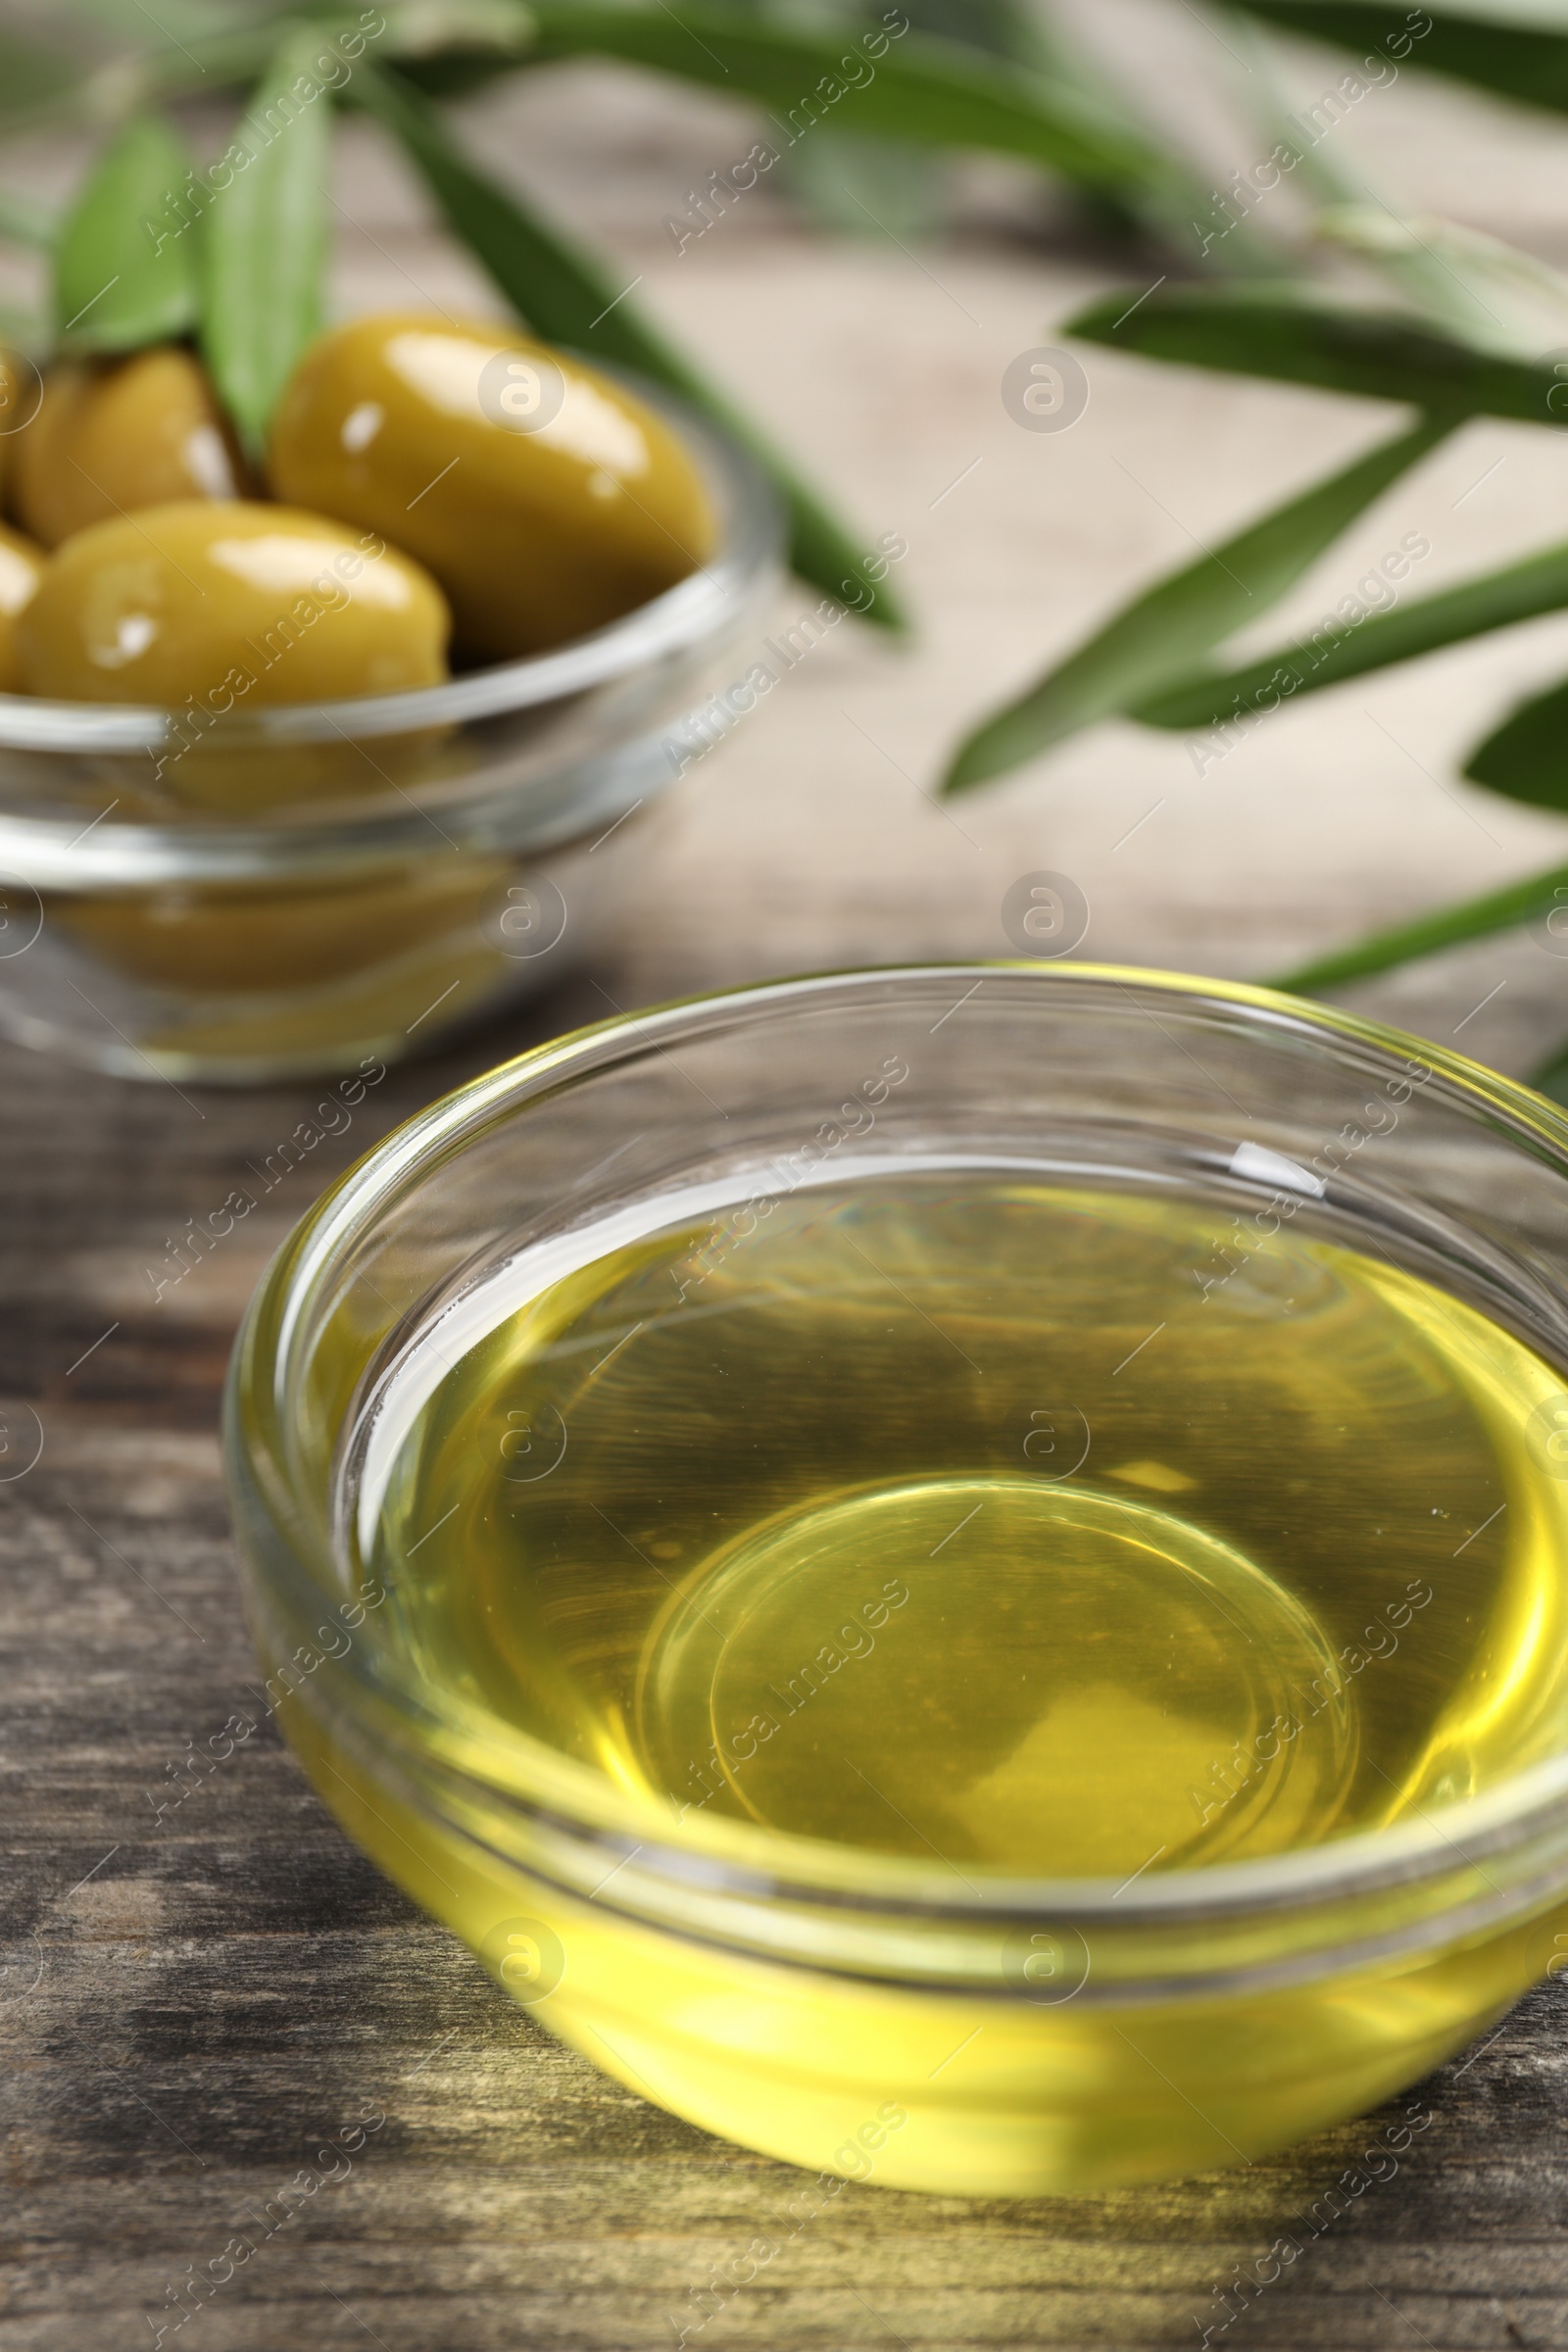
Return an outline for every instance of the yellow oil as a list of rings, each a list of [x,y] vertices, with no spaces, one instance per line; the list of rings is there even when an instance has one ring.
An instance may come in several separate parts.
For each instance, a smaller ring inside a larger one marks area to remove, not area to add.
[[[1262,1857],[1423,1819],[1559,1750],[1568,1735],[1568,1479],[1554,1453],[1561,1377],[1481,1309],[1301,1217],[1238,1248],[1231,1208],[1174,1193],[1094,1192],[963,1174],[882,1178],[583,1236],[551,1262],[524,1255],[398,1366],[384,1389],[357,1494],[363,1564],[386,1593],[380,1630],[481,1741],[522,1731],[606,1775],[649,1832],[702,1815],[937,1865],[970,1888],[984,1872],[1132,1881]],[[327,1796],[389,1869],[488,1957],[509,1915],[565,1959],[501,1977],[604,2066],[714,2129],[810,2164],[935,2187],[1059,2190],[1233,2161],[1381,2097],[1453,2047],[1552,1959],[1539,1925],[1248,2000],[1043,2007],[900,1989],[743,1959],[551,1894],[372,1788],[352,1759],[296,1728]]]
[[[398,1634],[429,1679],[680,1815],[694,1807],[862,1847],[1044,1876],[1119,1876],[1277,1852],[1381,1825],[1483,1788],[1559,1743],[1568,1730],[1568,1485],[1530,1449],[1530,1400],[1559,1385],[1533,1353],[1473,1308],[1369,1254],[1284,1232],[1204,1292],[1225,1219],[1190,1202],[908,1184],[794,1199],[715,1256],[706,1229],[659,1235],[592,1260],[507,1315],[446,1371],[405,1434],[378,1508],[371,1564],[388,1587]]]

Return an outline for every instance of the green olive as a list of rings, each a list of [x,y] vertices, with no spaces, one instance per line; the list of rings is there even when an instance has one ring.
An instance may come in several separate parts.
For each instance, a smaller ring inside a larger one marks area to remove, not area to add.
[[[441,592],[419,565],[379,539],[318,515],[258,503],[193,501],[159,507],[79,532],[53,555],[16,627],[23,684],[31,693],[65,700],[146,704],[186,711],[203,724],[255,705],[331,700],[421,687],[445,679],[449,615]]]
[[[444,587],[453,608],[458,645],[473,659],[504,659],[545,649],[605,625],[684,578],[709,556],[715,532],[698,466],[677,435],[636,397],[575,360],[483,324],[453,323],[424,314],[366,318],[324,335],[307,352],[280,402],[270,438],[270,476],[277,496],[383,532],[417,556]]]
[[[22,673],[17,645],[17,619],[33,595],[48,560],[44,551],[19,533],[0,525],[0,692],[15,692],[21,689]]]
[[[9,501],[25,528],[46,547],[56,547],[73,534],[122,514],[197,498],[233,500],[245,484],[243,467],[206,373],[192,354],[178,346],[158,346],[110,362],[65,361],[47,370],[41,404],[31,421],[16,433],[8,485]]]

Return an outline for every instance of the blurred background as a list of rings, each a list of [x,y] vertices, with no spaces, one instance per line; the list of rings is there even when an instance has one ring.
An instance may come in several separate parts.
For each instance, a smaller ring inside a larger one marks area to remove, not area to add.
[[[1092,912],[1079,955],[1266,977],[1385,924],[1486,891],[1568,858],[1562,818],[1461,779],[1465,756],[1522,698],[1553,683],[1568,656],[1568,618],[1547,616],[1350,680],[1225,740],[1106,720],[952,801],[938,787],[960,741],[1134,594],[1385,439],[1410,415],[1386,401],[1074,343],[1088,404],[1067,427],[1039,430],[1004,393],[1019,356],[1067,344],[1063,323],[1095,297],[1245,273],[1350,288],[1352,298],[1439,315],[1472,343],[1538,356],[1568,345],[1568,214],[1561,202],[1568,11],[1472,0],[1469,13],[1301,3],[1245,15],[1178,0],[921,1],[901,55],[935,37],[978,45],[984,70],[1027,88],[1088,90],[1095,123],[1146,142],[1170,168],[1168,189],[1090,187],[1021,158],[857,134],[853,87],[750,187],[734,170],[760,139],[784,148],[781,113],[741,92],[704,12],[662,11],[668,71],[594,56],[536,62],[524,11],[437,4],[389,13],[410,72],[443,92],[466,152],[598,255],[629,300],[785,448],[864,550],[895,533],[909,551],[891,578],[912,621],[906,639],[846,619],[672,790],[599,978],[618,1004],[813,965],[1012,953],[1000,909],[1017,876],[1048,868],[1076,882]],[[1475,416],[1370,506],[1226,652],[1227,662],[1308,630],[1409,534],[1429,543],[1400,595],[1424,599],[1550,545],[1568,487],[1568,446],[1541,423]],[[210,59],[213,30],[261,12],[106,0],[73,10],[10,5],[2,23],[17,51],[0,183],[50,206],[65,201],[141,52],[173,66],[172,96],[199,156],[226,137],[239,88]],[[345,106],[336,144],[334,306],[505,309],[382,129]],[[1518,928],[1360,985],[1360,1004],[1479,1054],[1523,1073],[1568,1033],[1568,964]],[[852,36],[861,20],[790,5],[715,16]],[[545,12],[557,49],[599,40],[616,9]],[[1301,165],[1261,193],[1257,167],[1295,117]],[[7,245],[0,295],[33,300],[37,258]],[[61,62],[94,82],[66,107],[37,81]],[[810,612],[820,591],[798,587],[780,621]],[[1544,103],[1478,86],[1472,68]]]

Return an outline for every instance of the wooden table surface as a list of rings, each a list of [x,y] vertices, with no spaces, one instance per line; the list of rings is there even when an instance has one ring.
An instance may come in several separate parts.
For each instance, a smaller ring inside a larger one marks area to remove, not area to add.
[[[156,1298],[147,1270],[305,1115],[318,1088],[227,1093],[101,1079],[0,1047],[0,1253],[9,1331],[0,1503],[6,1862],[0,1941],[5,2120],[0,2352],[127,2352],[162,2341],[185,2352],[512,2352],[513,2347],[669,2347],[712,2267],[774,2227],[799,2178],[652,2109],[558,2045],[347,1844],[266,1730],[172,1805],[181,1759],[246,1705],[256,1669],[239,1620],[215,1425],[232,1327],[266,1256],[318,1188],[400,1118],[502,1054],[621,1004],[790,967],[1005,952],[999,903],[1015,875],[1045,865],[1072,872],[1094,907],[1087,953],[1257,974],[1358,928],[1564,858],[1563,827],[1456,783],[1455,756],[1515,695],[1563,666],[1568,624],[1554,621],[1284,716],[1201,778],[1181,740],[1107,727],[1010,783],[944,812],[927,798],[941,751],[968,717],[1132,584],[1387,426],[1382,412],[1303,393],[1091,361],[1091,410],[1070,435],[1019,433],[997,398],[1001,369],[1115,269],[1072,248],[1017,174],[965,173],[954,233],[916,257],[885,242],[825,246],[767,189],[680,256],[660,223],[748,129],[745,113],[628,75],[572,70],[475,109],[476,136],[648,279],[641,296],[710,355],[876,534],[902,530],[922,637],[900,653],[846,625],[675,796],[592,972],[452,1052],[400,1069],[184,1283]],[[1220,2286],[1341,2180],[1344,2215],[1215,2342],[1261,2347],[1568,2345],[1568,1989],[1544,1987],[1491,2040],[1420,2088],[1432,2121],[1381,2181],[1353,2170],[1386,2120],[1370,2117],[1247,2172],[1081,2201],[965,2203],[854,2185],[691,2342],[710,2352],[752,2346],[1149,2346],[1200,2342]],[[1568,243],[1557,132],[1409,76],[1344,130],[1346,161],[1402,193],[1560,256]],[[1384,504],[1283,616],[1310,619],[1406,528],[1427,534],[1431,586],[1551,535],[1568,484],[1568,444],[1525,428],[1474,425]],[[1514,1069],[1568,1032],[1568,972],[1522,938],[1415,969],[1361,1002]],[[343,147],[344,306],[483,298],[363,127]],[[368,2109],[385,2117],[353,2164],[177,2331],[170,2289],[223,2247],[332,2132]],[[1133,0],[1111,13],[1130,56],[1200,97],[1201,30]],[[1296,73],[1308,95],[1330,61],[1301,51]],[[41,183],[71,168],[54,147],[34,157]]]

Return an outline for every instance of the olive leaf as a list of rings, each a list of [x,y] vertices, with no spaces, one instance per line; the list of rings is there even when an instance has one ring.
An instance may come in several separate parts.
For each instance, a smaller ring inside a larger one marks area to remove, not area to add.
[[[1106,346],[1195,367],[1307,384],[1349,394],[1407,403],[1454,417],[1482,414],[1546,424],[1561,423],[1561,384],[1550,359],[1529,360],[1468,342],[1410,312],[1366,308],[1308,285],[1243,281],[1220,284],[1160,284],[1141,297],[1124,293],[1099,300],[1068,321],[1066,332]]]
[[[1143,723],[1163,728],[1198,729],[1221,725],[1261,707],[1260,699],[1314,691],[1568,606],[1568,543],[1560,544],[1520,562],[1391,611],[1374,613],[1356,623],[1325,625],[1308,638],[1285,645],[1234,671],[1173,683],[1138,704],[1133,713]]]
[[[1469,778],[1512,799],[1558,809],[1568,809],[1568,685],[1566,681],[1518,705],[1509,717],[1471,754],[1462,772]]]
[[[1108,206],[1099,191],[1086,192],[1086,211],[1142,230],[1145,239],[1176,256],[1183,272],[1195,269],[1203,275],[1289,279],[1301,273],[1295,241],[1281,242],[1277,226],[1253,209],[1227,210],[1209,172],[1197,173],[1175,157],[1165,184],[1150,189],[1129,188]],[[1058,22],[1041,27],[1041,68],[1108,109],[1127,113],[1146,137],[1158,137],[1146,113],[1077,40],[1069,40]],[[1263,34],[1231,14],[1221,40],[1246,74],[1245,95],[1254,119],[1269,115],[1272,87]],[[1278,135],[1270,116],[1269,145]]]
[[[769,110],[787,148],[817,122],[942,147],[976,148],[1022,157],[1082,184],[1115,191],[1167,186],[1174,167],[1165,152],[1088,95],[1020,67],[992,60],[966,44],[911,30],[896,7],[871,26],[824,26],[752,12],[721,0],[696,0],[676,12],[639,0],[532,0],[541,60],[586,54],[609,56],[752,97]],[[846,100],[843,119],[829,113]]]
[[[1021,157],[1090,191],[1110,217],[1184,237],[1191,213],[1208,199],[1197,171],[1091,69],[1061,71],[1058,42],[1041,50],[1039,63],[989,58],[970,40],[912,30],[897,7],[869,25],[795,20],[728,0],[672,11],[661,0],[383,0],[377,57],[396,62],[411,85],[434,94],[459,93],[516,67],[586,55],[617,58],[755,99],[778,115],[783,151],[847,100],[835,129],[954,149],[976,148]],[[128,87],[168,97],[215,93],[261,71],[277,28],[273,18],[227,20],[222,29],[189,31],[86,72],[72,70],[27,98],[22,117],[120,112]],[[323,38],[358,25],[360,15],[329,0],[295,0],[289,14],[318,25]],[[139,0],[88,0],[127,25]],[[8,56],[0,41],[0,90]]]
[[[520,64],[533,33],[527,0],[384,0],[373,12],[341,0],[288,0],[248,14],[226,4],[193,10],[188,20],[135,0],[52,0],[50,29],[69,38],[75,11],[109,16],[141,45],[105,57],[97,38],[75,35],[74,56],[64,56],[0,31],[0,135],[34,123],[61,120],[120,123],[132,108],[197,96],[206,101],[247,88],[268,67],[285,21],[310,24],[323,49],[333,43],[347,63],[370,38],[381,55],[409,59],[411,70],[466,87]]]
[[[993,45],[1035,70],[1057,88],[1075,91],[1102,112],[1126,122],[1147,147],[1162,149],[1165,169],[1159,178],[1115,189],[1081,186],[1078,192],[1085,217],[1127,237],[1131,234],[1194,259],[1205,273],[1291,276],[1296,267],[1292,253],[1251,216],[1238,223],[1231,234],[1205,248],[1200,223],[1216,201],[1210,174],[1197,172],[1186,157],[1167,147],[1163,134],[1141,104],[1059,21],[1035,10],[1024,13],[1013,7],[1004,12],[1004,38]],[[927,9],[955,6],[955,0],[923,0]],[[959,0],[971,8],[977,0]]]
[[[454,233],[465,242],[519,315],[543,337],[634,368],[676,391],[746,446],[771,477],[790,513],[792,562],[801,576],[891,629],[904,628],[904,615],[885,585],[873,580],[855,543],[756,428],[715,394],[704,377],[649,325],[626,298],[630,289],[598,259],[576,248],[537,213],[467,161],[428,103],[395,71],[364,64],[351,85],[355,98],[395,133],[420,172]],[[865,604],[850,591],[863,589]]]
[[[1162,680],[1178,676],[1194,662],[1280,599],[1371,502],[1446,435],[1447,421],[1424,419],[1139,596],[1022,698],[990,719],[962,745],[942,787],[948,794],[971,788],[1102,718],[1127,711]]]
[[[1357,0],[1237,0],[1238,5],[1273,25],[1350,49],[1362,56],[1383,54],[1545,109],[1568,111],[1568,43],[1562,33],[1520,24],[1518,10],[1488,7],[1487,0],[1470,0],[1461,12],[1426,7],[1399,14],[1380,5],[1357,4]]]
[[[1371,934],[1350,947],[1310,961],[1271,980],[1269,986],[1296,994],[1311,994],[1397,966],[1404,962],[1528,923],[1560,907],[1568,888],[1568,865],[1564,865],[1441,911]]]
[[[303,351],[320,328],[328,243],[326,179],[330,167],[331,88],[311,67],[321,46],[318,33],[294,29],[284,38],[220,167],[230,174],[198,217],[201,342],[215,383],[250,456],[259,457],[275,403]]]
[[[183,334],[194,324],[197,306],[195,254],[190,240],[171,233],[170,209],[190,169],[190,157],[177,135],[156,116],[133,117],[98,160],[62,226],[55,257],[54,308],[61,340],[81,349],[122,352]]]
[[[987,721],[962,747],[946,784],[950,792],[983,781],[1100,717],[1121,712],[1159,727],[1207,728],[1276,705],[1283,695],[1315,688],[1568,604],[1568,551],[1552,550],[1433,599],[1350,625],[1321,624],[1307,645],[1288,645],[1228,673],[1198,667],[1204,656],[1292,584],[1380,487],[1470,414],[1489,414],[1555,425],[1563,420],[1566,388],[1552,354],[1534,361],[1409,311],[1370,310],[1309,286],[1264,282],[1167,286],[1162,280],[1141,297],[1116,296],[1097,303],[1067,322],[1070,334],[1163,359],[1412,403],[1428,413],[1404,459],[1396,442],[1365,463],[1375,470],[1358,502],[1354,468],[1252,528],[1269,539],[1268,558],[1286,561],[1279,587],[1244,603],[1236,582],[1250,586],[1249,534],[1148,591],[1023,699]],[[1514,257],[1489,248],[1475,264],[1499,272]],[[1543,300],[1561,292],[1538,272],[1530,284]],[[1291,565],[1288,552],[1298,537],[1300,560]],[[1376,479],[1382,456],[1395,462]]]
[[[377,55],[394,59],[408,79],[429,97],[446,98],[465,96],[533,61],[537,25],[526,0],[440,0],[440,5],[395,10],[386,35],[376,41]]]
[[[1560,1104],[1568,1105],[1568,1043],[1565,1043],[1531,1073],[1527,1082],[1540,1092]]]
[[[1424,218],[1417,224],[1368,185],[1359,159],[1352,168],[1328,133],[1349,102],[1343,91],[1326,93],[1314,106],[1293,111],[1294,100],[1280,80],[1277,43],[1261,25],[1231,9],[1227,38],[1247,75],[1246,108],[1259,134],[1260,161],[1244,184],[1211,203],[1209,219],[1243,213],[1243,226],[1253,225],[1255,206],[1288,170],[1297,195],[1314,206],[1310,234],[1316,243],[1336,244],[1364,258],[1401,301],[1413,307],[1424,318],[1464,340],[1494,345],[1506,339],[1494,303],[1499,256],[1521,266],[1525,258],[1443,221]],[[1542,351],[1550,336],[1522,345],[1527,355]],[[1265,170],[1273,171],[1273,182],[1258,188]],[[1228,225],[1218,233],[1226,240],[1236,231]],[[1392,64],[1383,68],[1383,77],[1392,77]]]
[[[1517,359],[1559,353],[1568,339],[1568,281],[1542,261],[1485,233],[1434,215],[1402,216],[1380,201],[1336,200],[1315,215],[1311,227],[1318,242],[1350,253],[1374,267],[1430,320],[1468,343]]]
[[[1549,914],[1563,904],[1561,893],[1568,892],[1568,866],[1561,866],[1494,893],[1370,935],[1347,949],[1316,959],[1271,980],[1267,985],[1289,993],[1312,995],[1484,937],[1493,936]]]

